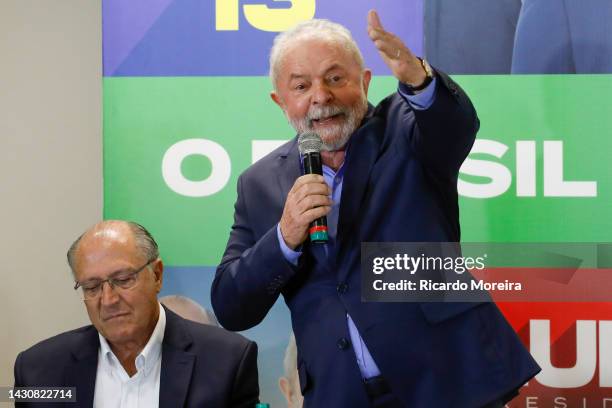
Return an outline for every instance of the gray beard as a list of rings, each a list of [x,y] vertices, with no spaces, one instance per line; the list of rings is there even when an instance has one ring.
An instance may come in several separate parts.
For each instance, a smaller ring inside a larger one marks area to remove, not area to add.
[[[358,128],[367,110],[367,100],[364,96],[361,102],[348,108],[335,105],[316,106],[310,108],[306,116],[300,119],[292,120],[288,118],[290,123],[299,135],[306,132],[316,132],[321,138],[323,143],[322,150],[327,151],[334,151],[342,149],[346,144],[355,130]],[[341,123],[333,126],[315,130],[313,126],[313,120],[343,113],[345,120]]]

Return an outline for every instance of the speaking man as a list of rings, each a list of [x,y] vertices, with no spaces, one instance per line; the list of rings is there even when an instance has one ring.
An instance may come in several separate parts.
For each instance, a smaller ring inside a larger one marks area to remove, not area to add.
[[[371,72],[364,68],[362,55],[347,29],[324,19],[301,23],[276,37],[270,56],[270,74],[274,89],[271,96],[299,134],[314,130],[324,142],[323,175],[301,175],[300,159],[295,138],[251,166],[239,178],[234,224],[212,287],[212,303],[220,323],[231,330],[243,330],[260,323],[281,293],[290,309],[297,346],[299,383],[306,407],[501,407],[539,368],[493,303],[362,303],[360,296],[360,242],[385,242],[460,241],[456,182],[459,168],[471,148],[479,125],[472,103],[455,82],[412,54],[400,39],[383,28],[374,10],[368,15],[368,35],[399,82],[398,89],[374,108],[366,101]],[[327,215],[330,239],[327,245],[309,243],[307,239],[310,221]]]
[[[257,345],[239,335],[215,327],[196,323],[182,318],[159,304],[157,296],[162,286],[163,263],[159,257],[157,244],[145,228],[135,223],[122,221],[104,221],[92,227],[74,242],[68,253],[68,260],[75,279],[75,287],[82,295],[92,325],[64,333],[44,341],[19,354],[15,363],[15,387],[45,386],[76,387],[76,404],[67,404],[76,407],[236,407],[253,408],[258,401]]]

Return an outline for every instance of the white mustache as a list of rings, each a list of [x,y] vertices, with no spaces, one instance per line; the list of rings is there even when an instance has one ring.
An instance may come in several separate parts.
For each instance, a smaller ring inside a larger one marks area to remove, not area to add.
[[[314,120],[318,120],[340,114],[348,115],[347,110],[342,108],[338,106],[318,106],[316,107],[312,107],[309,111],[306,118],[310,123]]]
[[[288,120],[297,133],[301,133],[314,130],[315,120],[320,120],[341,114],[344,116],[341,121],[334,122],[333,126],[322,126],[317,132],[323,141],[323,146],[322,150],[330,151],[337,150],[346,144],[350,136],[358,126],[367,109],[367,100],[364,95],[363,100],[350,106],[334,105],[320,105],[310,106],[308,111],[303,117],[297,118],[291,118],[285,110],[284,112]]]

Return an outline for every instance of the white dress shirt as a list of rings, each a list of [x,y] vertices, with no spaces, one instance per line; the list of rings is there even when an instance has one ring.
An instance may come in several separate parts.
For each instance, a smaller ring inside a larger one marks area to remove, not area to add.
[[[125,408],[155,408],[159,406],[159,398],[162,345],[166,323],[165,310],[159,304],[159,319],[149,340],[140,354],[136,357],[135,362],[137,372],[131,378],[127,373],[111,349],[106,339],[99,334],[100,345],[98,359],[97,371],[94,395],[94,408],[120,407]]]

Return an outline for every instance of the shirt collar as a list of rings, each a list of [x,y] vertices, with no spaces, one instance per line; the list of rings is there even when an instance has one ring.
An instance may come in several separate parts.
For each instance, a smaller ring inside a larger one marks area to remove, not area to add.
[[[154,330],[149,340],[140,354],[143,358],[145,375],[147,375],[161,357],[162,346],[166,323],[166,317],[164,308],[158,303],[159,311],[159,318]]]
[[[158,321],[146,345],[136,358],[136,366],[139,373],[142,369],[145,376],[154,368],[156,363],[161,357],[162,345],[165,331],[166,321],[166,315],[164,309],[158,301],[159,313]],[[100,349],[102,358],[106,359],[106,361],[111,369],[119,364],[120,364],[107,341],[99,332]]]

